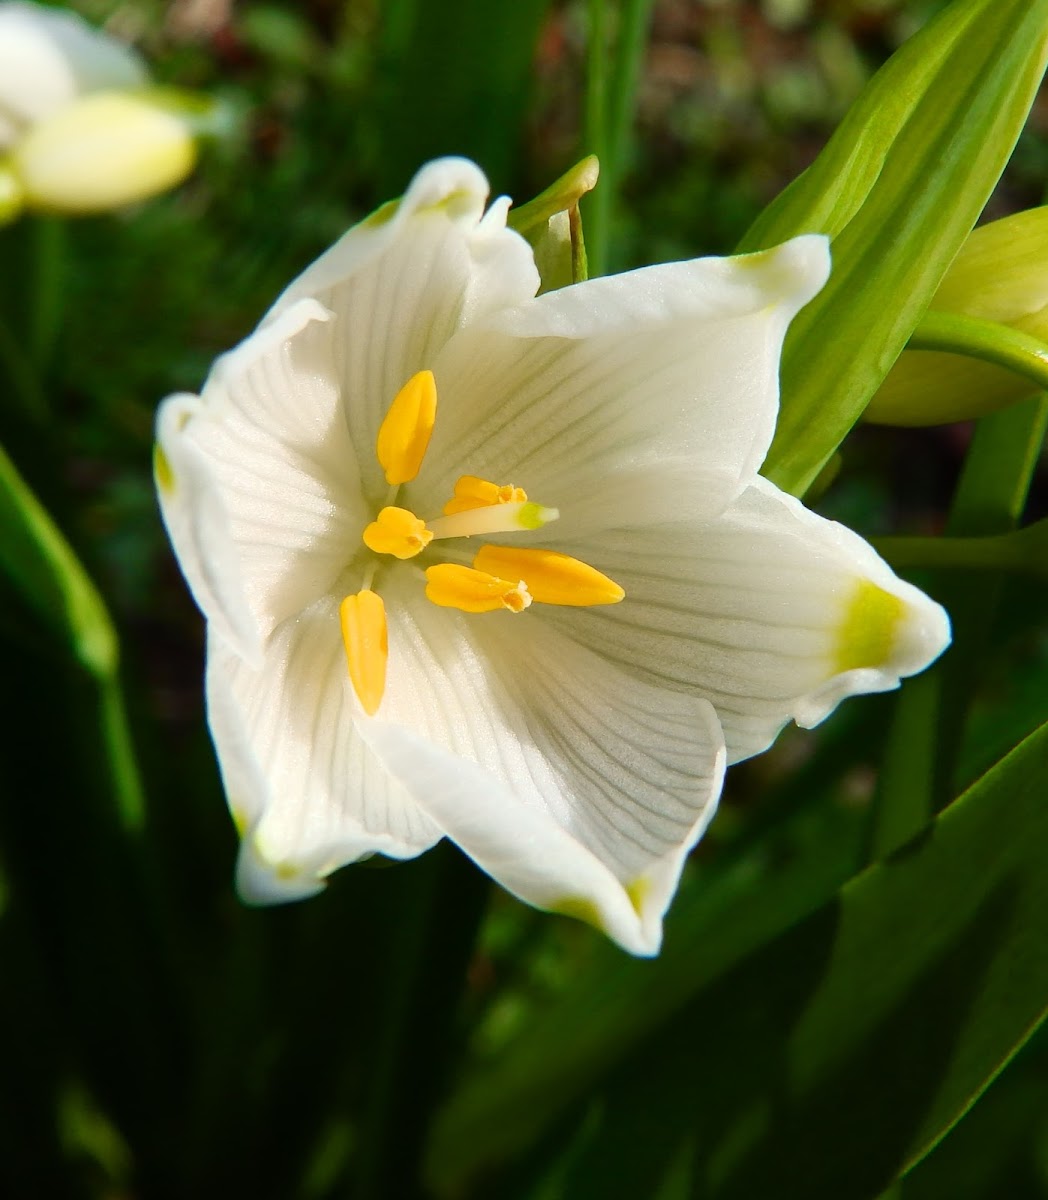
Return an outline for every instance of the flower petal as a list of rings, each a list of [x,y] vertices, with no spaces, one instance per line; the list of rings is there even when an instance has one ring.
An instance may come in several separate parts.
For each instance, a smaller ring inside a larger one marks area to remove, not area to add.
[[[237,878],[245,899],[261,903],[298,898],[318,890],[326,876],[341,865],[377,852],[401,859],[419,854],[439,839],[439,831],[367,749],[355,730],[354,717],[358,709],[347,675],[336,602],[331,597],[278,627],[268,644],[262,667],[255,671],[215,638],[209,642],[207,677],[208,718],[230,807],[244,838]]]
[[[722,735],[709,704],[629,676],[530,616],[499,613],[470,616],[430,606],[393,580],[385,591],[390,619],[390,657],[386,696],[376,720],[361,724],[361,734],[434,822],[504,887],[539,907],[585,915],[633,953],[655,954],[661,938],[661,918],[675,889],[684,859],[712,816],[720,790],[724,760]]]
[[[303,297],[315,298],[335,314],[329,331],[337,373],[344,391],[351,440],[361,451],[364,487],[375,504],[388,488],[374,454],[378,428],[398,391],[417,372],[430,368],[445,343],[462,327],[533,296],[540,283],[530,249],[522,237],[504,227],[509,200],[499,200],[484,214],[488,183],[480,169],[465,159],[445,157],[420,169],[400,202],[386,206],[348,232],[285,291],[267,317],[271,320]]]
[[[188,582],[201,609],[238,652],[258,664],[261,642],[280,622],[324,594],[359,549],[359,535],[368,518],[360,491],[356,454],[349,439],[331,363],[326,310],[311,300],[292,305],[215,364],[200,397],[174,397],[163,403],[158,420],[158,440],[163,466],[157,470],[162,512]]]
[[[830,268],[826,240],[812,234],[758,255],[729,259],[709,258],[648,268],[552,292],[497,315],[453,338],[433,368],[444,404],[430,450],[430,461],[445,473],[431,478],[433,501],[449,496],[457,472],[524,486],[529,494],[561,509],[563,519],[571,521],[568,499],[599,494],[608,508],[619,472],[646,474],[657,488],[667,459],[688,461],[697,483],[678,498],[683,515],[720,511],[755,475],[771,440],[777,411],[779,358],[783,336],[793,315],[820,289]],[[611,505],[603,525],[645,523],[644,515],[629,521],[631,505]]]
[[[147,69],[134,51],[111,36],[93,28],[77,14],[39,4],[9,2],[0,5],[0,147],[7,145],[25,125],[36,122],[83,94],[106,88],[119,89],[141,87],[148,83]]]
[[[656,683],[703,695],[713,703],[725,733],[730,763],[765,750],[789,718],[808,728],[820,722],[845,696],[893,689],[903,677],[926,668],[949,643],[949,621],[943,609],[916,588],[898,578],[868,544],[845,527],[820,517],[760,478],[720,517],[703,526],[665,525],[638,533],[614,531],[587,540],[588,561],[623,585],[627,598],[615,607],[544,612],[543,618],[608,658]]]

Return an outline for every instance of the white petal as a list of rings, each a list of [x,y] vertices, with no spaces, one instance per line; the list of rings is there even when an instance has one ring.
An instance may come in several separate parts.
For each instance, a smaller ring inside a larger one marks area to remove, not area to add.
[[[352,441],[361,451],[364,487],[373,503],[377,504],[387,489],[374,453],[376,431],[394,397],[406,381],[419,370],[431,368],[443,345],[462,327],[535,295],[539,281],[529,246],[504,224],[509,201],[500,199],[484,214],[488,183],[478,167],[462,158],[439,159],[420,170],[397,205],[380,211],[351,230],[288,288],[271,311],[270,320],[303,296],[317,299],[335,314],[329,330]],[[438,429],[443,418],[443,396],[439,397]]]
[[[233,545],[230,519],[211,463],[193,439],[184,435],[189,423],[207,420],[200,397],[176,394],[163,402],[157,416],[156,481],[162,515],[182,571],[197,604],[211,624],[211,630],[252,661],[257,661],[262,646],[259,631],[247,602],[243,578]]]
[[[426,604],[414,578],[405,585],[393,580],[383,589],[390,617],[390,659],[387,692],[377,719],[362,726],[362,733],[433,821],[501,884],[539,908],[591,910],[593,920],[634,953],[656,953],[661,936],[661,918],[674,891],[685,856],[713,814],[720,788],[724,757],[721,732],[706,702],[633,678],[551,630],[532,611],[519,617],[504,612],[469,617]]]
[[[926,668],[949,643],[949,621],[943,609],[917,589],[898,578],[868,544],[847,528],[817,516],[761,478],[719,518],[703,526],[665,525],[638,532],[609,532],[586,542],[587,559],[625,588],[626,600],[612,607],[546,611],[545,619],[617,663],[665,686],[688,690],[711,700],[725,732],[730,762],[765,750],[789,718],[809,727],[821,721],[845,696],[893,689],[903,677]],[[858,602],[866,584],[893,612],[869,626],[874,644],[857,668],[849,665]]]
[[[216,363],[199,398],[174,397],[163,404],[158,422],[158,442],[170,469],[170,486],[159,486],[162,509],[181,564],[200,607],[238,652],[257,663],[261,642],[277,624],[324,594],[360,548],[359,533],[369,519],[360,490],[357,457],[348,435],[330,354],[327,311],[312,300],[290,306]]]
[[[311,894],[335,868],[376,852],[399,858],[416,856],[439,839],[439,832],[362,743],[354,724],[355,702],[348,679],[335,600],[327,599],[277,628],[268,644],[262,668],[254,671],[215,638],[209,643],[207,679],[208,717],[231,810],[244,838],[238,877],[245,898],[255,902],[273,902]]]
[[[733,259],[711,258],[652,267],[551,292],[467,330],[450,342],[433,369],[444,404],[430,450],[432,500],[448,495],[458,472],[519,485],[570,517],[570,498],[613,493],[618,472],[648,472],[656,480],[665,459],[688,460],[696,473],[696,486],[682,498],[683,515],[718,511],[755,475],[770,442],[777,412],[779,359],[783,336],[792,317],[821,287],[830,269],[826,239],[808,235],[759,255]]]
[[[427,811],[465,852],[509,892],[537,907],[589,920],[634,954],[654,954],[659,947],[645,939],[639,918],[623,888],[607,867],[541,810],[526,807],[506,784],[470,761],[451,754],[401,727],[376,722],[366,735],[372,748],[413,795],[425,798]]]
[[[44,118],[80,95],[106,88],[133,88],[145,85],[149,79],[144,65],[135,52],[112,37],[91,27],[75,13],[42,5],[12,2],[0,4],[0,110],[4,115],[8,133]]]

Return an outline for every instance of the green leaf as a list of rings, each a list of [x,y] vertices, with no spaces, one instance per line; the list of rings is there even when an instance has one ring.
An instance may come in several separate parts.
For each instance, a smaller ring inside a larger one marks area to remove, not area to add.
[[[96,681],[96,710],[89,719],[96,722],[110,775],[110,792],[124,827],[130,830],[140,830],[144,819],[144,802],[118,669],[118,638],[104,602],[61,531],[0,446],[0,570],[48,631]]]
[[[378,94],[377,125],[383,132],[379,163],[381,191],[387,195],[399,194],[422,162],[442,154],[463,154],[474,159],[485,169],[495,189],[509,189],[516,172],[536,49],[550,0],[515,0],[513,4],[496,5],[487,0],[461,0],[437,4],[424,0],[391,0],[379,8],[384,26],[382,51],[382,86]]]
[[[1048,51],[1048,0],[957,0],[898,51],[871,81],[814,164],[773,202],[743,239],[740,251],[760,250],[804,232],[824,232],[833,240],[834,269],[826,287],[793,323],[783,356],[781,415],[765,473],[786,489],[802,495],[846,435],[909,338],[953,258],[981,212],[1013,148],[1039,84]]]
[[[958,1126],[903,1181],[900,1200],[991,1200],[996,1197],[1043,1197],[1045,1191],[1032,1176],[1030,1159],[1048,1110],[1048,1074],[1043,1035],[1039,1034],[1014,1060]]]
[[[28,604],[89,672],[102,680],[113,677],[117,662],[117,639],[103,601],[63,535],[0,446],[0,568]]]
[[[965,1112],[1042,1020],[1048,1005],[1048,807],[1043,803],[1048,764],[1048,726],[1040,727],[892,859],[871,867],[846,885],[832,902],[746,959],[651,1037],[615,1074],[591,1111],[600,1115],[569,1173],[565,1193],[574,1200],[650,1194],[671,1163],[690,1162],[691,1194],[709,1200],[793,1199],[869,1200],[925,1155]]]
[[[843,767],[852,765],[851,749],[858,734],[866,738],[877,724],[873,703],[867,702],[842,715],[822,736],[821,750],[767,799],[777,821],[792,809],[799,809],[781,832],[761,828],[749,850],[735,856],[724,850],[681,889],[667,918],[666,941],[658,960],[632,960],[610,945],[597,943],[590,968],[575,978],[564,996],[550,1007],[499,1056],[466,1076],[438,1118],[428,1157],[429,1175],[436,1188],[454,1191],[464,1178],[527,1148],[620,1059],[703,988],[826,900],[861,864],[866,822],[863,814],[831,803],[802,807],[813,796],[824,802]]]

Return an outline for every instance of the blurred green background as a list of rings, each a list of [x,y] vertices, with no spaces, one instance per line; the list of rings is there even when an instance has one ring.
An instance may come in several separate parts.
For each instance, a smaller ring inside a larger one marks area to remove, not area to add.
[[[732,248],[763,206],[813,158],[872,72],[939,7],[937,0],[661,0],[655,3],[320,0],[286,4],[86,0],[71,7],[142,49],[160,80],[218,95],[234,116],[232,135],[208,148],[196,173],[179,191],[119,215],[65,222],[37,216],[0,231],[0,441],[88,568],[119,631],[134,767],[119,710],[14,587],[0,585],[0,632],[4,653],[0,908],[0,1192],[9,1197],[408,1197],[441,1095],[514,1051],[581,994],[599,1008],[621,991],[656,1020],[677,1005],[687,972],[629,963],[585,926],[533,912],[496,892],[449,847],[408,865],[348,868],[312,903],[262,913],[241,908],[231,890],[235,845],[202,715],[203,628],[170,554],[156,511],[149,468],[154,406],[168,392],[198,389],[214,357],[248,333],[283,286],[350,224],[402,189],[420,163],[443,152],[475,157],[498,190],[525,201],[588,151],[602,155],[602,186],[583,208],[592,260],[607,271]],[[755,913],[750,944],[812,908],[867,861],[878,763],[895,700],[854,699],[816,734],[787,731],[771,753],[731,771],[720,815],[688,872],[667,941],[696,948],[733,905]],[[1041,1034],[1012,1062],[973,1112],[890,1194],[909,1200],[1048,1197],[1048,1043]],[[844,468],[820,508],[866,534],[941,531],[971,429],[963,425],[920,432],[862,429],[844,447]],[[1007,589],[987,639],[979,697],[968,721],[955,784],[963,787],[1048,716],[1048,647],[1041,599],[1019,586]],[[429,1175],[465,1197],[574,1195],[536,1163],[567,1162],[593,1111],[583,1076],[540,1154],[527,1146],[494,1175],[456,1181],[454,1137],[435,1142]],[[1044,202],[1048,165],[1048,101],[1040,101],[990,209],[993,216]],[[1048,513],[1043,471],[1035,480],[1027,516]],[[800,1179],[764,1195],[820,1195]],[[650,1195],[689,1195],[670,1173]]]

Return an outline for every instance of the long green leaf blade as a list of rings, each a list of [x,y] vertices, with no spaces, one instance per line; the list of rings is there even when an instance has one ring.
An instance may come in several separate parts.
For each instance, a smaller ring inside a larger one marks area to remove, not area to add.
[[[849,431],[919,320],[947,268],[983,208],[1013,148],[1043,74],[1048,43],[1048,4],[1043,0],[957,0],[891,58],[865,90],[816,162],[765,211],[743,240],[740,250],[761,249],[803,232],[824,232],[833,239],[834,270],[826,288],[795,320],[783,355],[783,399],[777,434],[766,465],[769,476],[789,491],[803,493]]]
[[[110,679],[116,668],[118,640],[103,601],[66,539],[0,446],[0,569],[27,603],[68,646],[80,663],[99,679]]]
[[[868,1200],[922,1157],[965,1112],[1044,1017],[1048,1005],[1048,809],[1043,802],[1048,771],[1048,726],[1039,728],[892,859],[870,868],[844,887],[835,900],[740,964],[651,1038],[616,1072],[598,1106],[599,1124],[573,1165],[566,1189],[572,1200],[645,1194],[672,1162],[689,1161],[692,1195],[715,1200],[750,1200],[756,1196]]]

